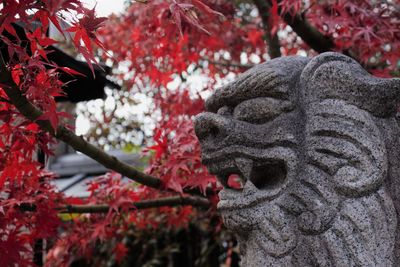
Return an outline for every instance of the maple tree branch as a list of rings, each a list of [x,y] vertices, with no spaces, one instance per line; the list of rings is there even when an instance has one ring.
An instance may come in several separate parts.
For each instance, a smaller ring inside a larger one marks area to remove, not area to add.
[[[311,25],[305,17],[304,15],[300,14],[291,15],[289,12],[282,14],[279,9],[279,13],[282,18],[305,43],[311,48],[320,53],[332,51],[335,46],[333,40],[327,36],[323,35],[319,30]],[[263,21],[264,28],[265,32],[270,32],[270,29],[268,27],[268,21],[269,17],[268,15],[271,4],[268,0],[252,0],[258,9],[260,14]],[[274,45],[272,38],[272,45]]]
[[[12,103],[17,109],[23,115],[28,119],[35,122],[44,130],[48,132],[58,139],[65,142],[76,150],[81,152],[98,162],[107,168],[115,171],[141,184],[158,189],[162,189],[163,185],[161,180],[155,177],[146,174],[137,170],[131,166],[125,163],[120,161],[115,157],[108,154],[101,149],[89,143],[60,124],[55,131],[48,120],[37,120],[43,113],[31,103],[26,98],[12,79],[11,74],[7,67],[2,55],[0,55],[0,85]]]
[[[268,53],[272,59],[273,58],[279,57],[281,56],[279,39],[277,33],[271,34],[270,11],[270,6],[266,0],[253,0],[254,3],[258,10],[261,17],[264,31],[264,37],[266,41],[268,44]]]
[[[319,53],[327,52],[328,51],[332,51],[335,46],[333,40],[319,32],[317,28],[313,27],[307,20],[305,17],[299,14],[296,14],[293,16],[288,13],[281,15],[284,20],[303,41],[310,47]]]
[[[190,196],[191,197],[174,196],[176,197],[168,197],[151,200],[145,200],[133,203],[131,208],[128,210],[138,210],[143,209],[156,208],[166,206],[171,207],[180,206],[184,206],[191,205],[189,206],[209,207],[210,205],[209,201],[206,198]],[[67,205],[59,208],[59,213],[104,213],[109,212],[110,206],[106,205]]]
[[[167,197],[150,200],[145,200],[132,203],[132,207],[129,208],[129,210],[138,210],[145,209],[162,207],[166,206],[170,207],[181,206],[188,206],[186,205],[209,208],[210,204],[208,200],[202,197],[190,196],[185,197],[181,196],[174,196],[172,197]],[[71,213],[107,213],[110,209],[110,205],[63,205],[63,206],[56,208],[60,214]],[[33,204],[26,204],[22,203],[19,207],[22,211],[32,212],[36,211],[36,206]]]

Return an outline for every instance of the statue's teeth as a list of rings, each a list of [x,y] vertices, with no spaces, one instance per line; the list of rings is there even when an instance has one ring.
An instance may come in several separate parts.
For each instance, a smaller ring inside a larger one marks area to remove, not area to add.
[[[224,188],[227,188],[228,187],[227,182],[227,178],[225,176],[221,176],[219,175],[217,176],[218,180]]]
[[[235,161],[237,167],[241,173],[241,176],[248,181],[250,180],[251,173],[253,166],[253,162],[251,159],[245,158],[236,158]]]

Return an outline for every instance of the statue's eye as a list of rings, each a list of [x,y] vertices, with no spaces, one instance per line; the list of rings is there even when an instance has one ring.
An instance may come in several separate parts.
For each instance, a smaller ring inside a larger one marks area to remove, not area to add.
[[[224,106],[220,108],[219,108],[217,112],[218,115],[225,116],[232,116],[232,108],[228,106]]]
[[[247,100],[242,102],[235,107],[233,112],[233,116],[235,119],[252,123],[261,124],[272,120],[284,112],[288,112],[293,110],[293,105],[288,101],[265,97],[261,98],[256,98]]]

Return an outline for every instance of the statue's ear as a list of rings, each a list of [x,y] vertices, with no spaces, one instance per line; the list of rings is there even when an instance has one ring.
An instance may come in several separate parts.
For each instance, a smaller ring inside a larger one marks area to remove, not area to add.
[[[383,137],[377,125],[374,116],[386,117],[394,114],[400,93],[400,79],[383,79],[374,77],[369,74],[356,62],[350,58],[337,53],[324,53],[311,60],[304,69],[300,77],[300,101],[307,117],[305,133],[308,163],[328,173],[332,178],[333,185],[340,194],[351,196],[359,196],[375,191],[382,185],[387,173],[387,154]]]
[[[342,54],[331,52],[321,54],[310,61],[304,69],[301,75],[300,80],[302,91],[302,100],[306,106],[308,103],[317,102],[326,99],[341,99],[371,113],[375,116],[382,117],[393,115],[400,99],[400,79],[396,78],[387,79],[374,77],[366,71],[354,60]]]

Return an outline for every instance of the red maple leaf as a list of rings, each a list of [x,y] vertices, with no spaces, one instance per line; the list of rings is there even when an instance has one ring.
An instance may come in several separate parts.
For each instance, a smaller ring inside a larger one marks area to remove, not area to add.
[[[122,243],[120,242],[116,244],[113,251],[115,255],[115,258],[118,263],[120,263],[127,254],[128,252],[128,248]]]

